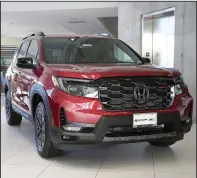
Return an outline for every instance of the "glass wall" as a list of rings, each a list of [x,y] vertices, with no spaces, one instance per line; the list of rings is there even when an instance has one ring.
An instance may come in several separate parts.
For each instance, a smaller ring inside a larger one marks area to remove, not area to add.
[[[2,46],[1,44],[1,74],[5,75],[5,74],[7,70],[7,69],[11,63],[12,59],[13,56],[15,52],[17,47],[15,46]],[[1,93],[3,92],[3,88],[2,81],[1,82]]]

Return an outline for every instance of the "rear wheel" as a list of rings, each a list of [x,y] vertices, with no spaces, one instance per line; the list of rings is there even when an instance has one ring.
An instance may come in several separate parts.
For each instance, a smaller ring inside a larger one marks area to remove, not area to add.
[[[172,145],[177,142],[173,140],[169,140],[163,139],[162,140],[154,141],[150,141],[149,144],[150,144],[157,147],[167,147]]]
[[[50,132],[50,127],[45,108],[43,102],[39,102],[36,108],[35,117],[35,132],[36,144],[37,150],[40,156],[43,157],[55,157],[60,155],[60,150],[56,149],[53,144],[51,140],[49,132]]]
[[[22,120],[22,116],[15,112],[12,107],[11,99],[11,95],[9,91],[7,91],[5,95],[5,103],[6,119],[8,124],[11,125],[20,125]]]

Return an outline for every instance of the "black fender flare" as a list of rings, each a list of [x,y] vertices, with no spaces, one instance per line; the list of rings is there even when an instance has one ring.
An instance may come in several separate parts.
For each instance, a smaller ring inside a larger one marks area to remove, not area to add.
[[[36,95],[34,94],[38,94],[42,99],[44,103],[48,119],[49,119],[49,122],[53,121],[52,120],[52,114],[49,102],[47,93],[45,89],[42,85],[43,84],[41,84],[37,83],[33,84],[30,90],[29,94],[30,98],[29,96],[30,100],[30,105],[32,116],[33,116],[32,110],[33,112],[33,107],[32,103],[33,101],[33,97]]]

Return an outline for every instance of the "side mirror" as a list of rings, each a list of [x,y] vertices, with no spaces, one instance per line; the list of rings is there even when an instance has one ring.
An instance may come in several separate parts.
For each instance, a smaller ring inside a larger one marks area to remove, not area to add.
[[[145,63],[151,63],[151,60],[148,58],[144,57],[142,58]]]
[[[18,58],[17,61],[16,65],[21,68],[32,69],[35,67],[33,63],[33,59],[29,57],[20,57],[22,58]]]

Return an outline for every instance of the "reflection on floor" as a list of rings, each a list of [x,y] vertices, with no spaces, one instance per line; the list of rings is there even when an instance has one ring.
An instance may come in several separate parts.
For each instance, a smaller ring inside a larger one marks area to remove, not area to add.
[[[196,178],[196,125],[194,125],[190,133],[186,135],[184,140],[177,143],[169,148],[160,148],[152,147],[147,143],[143,143],[127,144],[111,146],[105,146],[89,150],[68,151],[61,157],[50,159],[42,159],[36,152],[34,141],[34,130],[32,124],[23,119],[21,126],[17,127],[11,127],[7,125],[5,117],[4,106],[2,103],[1,108],[1,147],[2,155],[1,153],[2,178],[52,178],[56,177],[81,178],[124,178],[134,177],[141,178]]]

